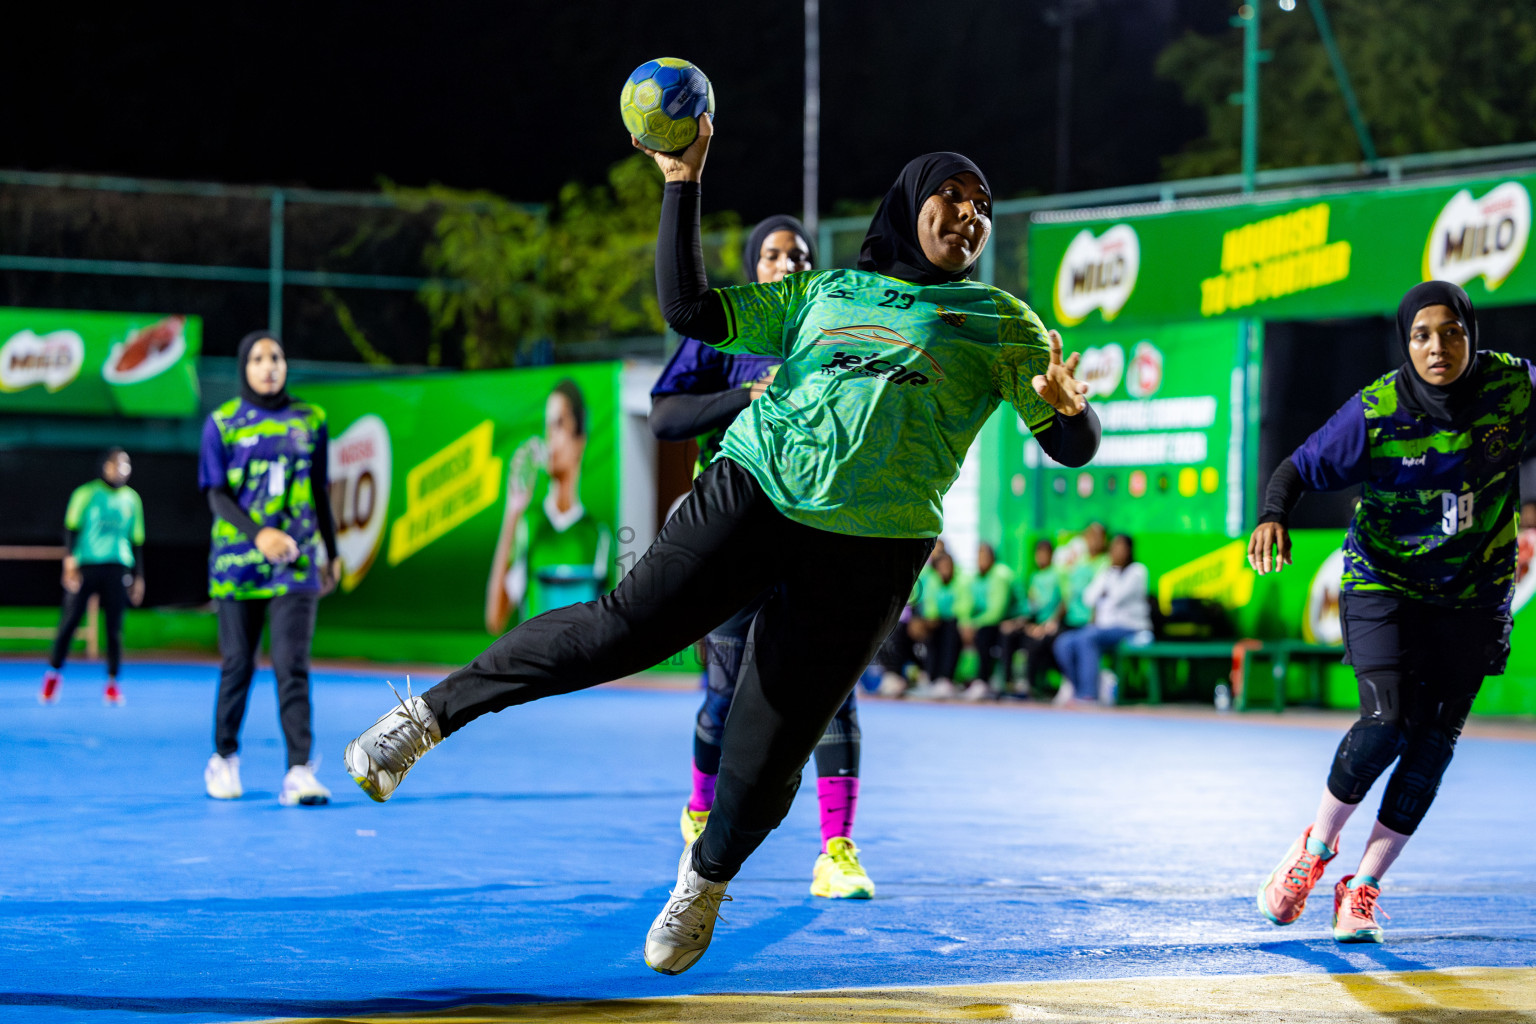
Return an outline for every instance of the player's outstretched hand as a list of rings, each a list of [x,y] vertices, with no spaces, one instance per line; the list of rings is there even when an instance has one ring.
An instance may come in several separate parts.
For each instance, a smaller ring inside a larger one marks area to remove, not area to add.
[[[1287,528],[1279,522],[1260,523],[1251,536],[1248,548],[1248,560],[1252,568],[1260,575],[1279,570],[1285,565],[1291,564],[1291,542]]]
[[[695,141],[679,154],[667,154],[644,146],[631,134],[632,145],[653,158],[662,171],[667,181],[700,181],[712,134],[712,118],[707,113],[699,116],[699,133]]]
[[[1076,380],[1074,374],[1081,357],[1080,353],[1074,353],[1064,361],[1062,357],[1063,348],[1060,333],[1052,329],[1048,332],[1050,361],[1045,373],[1033,377],[1032,384],[1036,392],[1061,415],[1072,416],[1080,414],[1086,407],[1087,384]]]

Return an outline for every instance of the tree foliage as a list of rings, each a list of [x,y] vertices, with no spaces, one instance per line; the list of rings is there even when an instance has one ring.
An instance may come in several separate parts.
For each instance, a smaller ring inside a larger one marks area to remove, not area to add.
[[[519,365],[537,345],[659,333],[666,329],[655,295],[653,253],[662,193],[661,175],[650,158],[637,154],[612,166],[605,185],[566,184],[550,207],[530,207],[487,192],[467,192],[439,187],[391,190],[409,203],[441,208],[424,260],[436,281],[421,290],[437,338],[461,337],[466,370]],[[726,244],[717,263],[725,271],[740,270],[733,244]],[[709,226],[726,229],[730,239],[739,237],[732,213],[711,218]]]
[[[1324,0],[1337,40],[1379,155],[1387,156],[1516,142],[1536,138],[1536,78],[1528,70],[1536,60],[1536,0],[1459,0],[1453,4],[1418,0]],[[1274,58],[1261,66],[1259,164],[1265,168],[1355,161],[1363,158],[1343,98],[1306,0],[1286,14],[1264,0],[1260,43]],[[1178,84],[1187,102],[1205,111],[1207,133],[1164,161],[1166,176],[1176,178],[1232,173],[1240,169],[1242,109],[1228,98],[1242,89],[1242,29],[1235,27],[1213,36],[1188,33],[1168,46],[1157,60],[1157,75]]]

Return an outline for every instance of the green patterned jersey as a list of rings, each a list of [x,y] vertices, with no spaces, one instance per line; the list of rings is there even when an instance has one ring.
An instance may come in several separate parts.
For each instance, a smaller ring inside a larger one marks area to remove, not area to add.
[[[72,553],[80,565],[113,564],[135,567],[133,548],[144,544],[144,521],[141,498],[128,486],[113,487],[98,479],[78,487],[72,494],[68,504],[65,519],[66,528],[77,533]]]
[[[289,534],[300,548],[300,558],[286,565],[271,564],[237,526],[216,516],[212,530],[209,566],[210,596],[216,599],[268,598],[291,593],[317,593],[320,588],[318,565],[319,541],[316,484],[326,481],[326,464],[316,461],[316,450],[327,446],[325,415],[320,407],[296,400],[279,410],[265,410],[235,398],[216,409],[205,423],[199,465],[200,488],[227,486],[258,528],[272,526]],[[322,491],[318,500],[329,500]]]
[[[1451,607],[1508,608],[1512,597],[1516,570],[1520,459],[1533,433],[1530,418],[1536,368],[1528,361],[1500,353],[1479,352],[1476,369],[1479,397],[1463,419],[1465,429],[1444,428],[1401,407],[1394,370],[1360,391],[1290,457],[1309,490],[1335,490],[1363,484],[1362,496],[1345,540],[1344,590],[1386,592]]]
[[[1081,628],[1093,622],[1093,608],[1084,602],[1084,596],[1089,585],[1109,564],[1109,557],[1106,552],[1095,556],[1086,556],[1066,570],[1063,589],[1066,608],[1064,615],[1064,625],[1069,628]]]
[[[748,407],[728,429],[721,452],[749,470],[777,508],[789,519],[830,532],[873,537],[935,537],[942,528],[941,502],[978,430],[1001,402],[1009,402],[1036,433],[1052,423],[1054,412],[1033,390],[1030,378],[1045,371],[1049,358],[1045,328],[1032,310],[1007,292],[973,281],[921,286],[867,271],[839,269],[791,274],[779,282],[720,288],[730,330],[722,349],[783,358],[784,362],[767,393]]]

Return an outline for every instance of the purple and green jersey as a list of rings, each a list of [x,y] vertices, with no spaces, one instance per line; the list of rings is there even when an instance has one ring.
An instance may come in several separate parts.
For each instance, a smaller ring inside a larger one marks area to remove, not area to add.
[[[325,415],[320,407],[296,400],[280,410],[263,410],[236,397],[209,414],[203,433],[199,466],[199,487],[205,489],[226,486],[257,527],[274,527],[290,535],[299,547],[300,558],[284,566],[267,561],[248,536],[232,523],[214,518],[209,565],[209,595],[216,599],[268,598],[293,593],[317,593],[320,589],[318,550],[321,541],[315,503],[317,493],[325,501],[325,461],[317,462],[316,453],[327,447]]]
[[[707,395],[737,388],[749,387],[766,376],[768,372],[782,362],[779,358],[745,353],[726,353],[693,338],[683,338],[651,391],[652,399],[674,394]],[[727,429],[722,426],[697,438],[698,452],[695,475],[702,472],[719,453]]]
[[[1532,436],[1532,397],[1536,384],[1536,366],[1527,360],[1487,351],[1478,353],[1479,394],[1461,429],[1445,428],[1400,407],[1395,370],[1359,391],[1290,457],[1308,490],[1325,491],[1363,485],[1362,498],[1349,527],[1345,548],[1344,590],[1385,592],[1449,607],[1508,609],[1513,594],[1516,566],[1520,460]]]

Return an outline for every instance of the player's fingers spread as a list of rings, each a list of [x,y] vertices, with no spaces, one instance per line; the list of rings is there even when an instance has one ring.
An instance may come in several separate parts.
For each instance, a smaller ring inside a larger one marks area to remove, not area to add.
[[[1075,373],[1078,366],[1081,360],[1081,353],[1075,351],[1065,362],[1066,369],[1070,372]],[[1058,349],[1058,355],[1060,350]]]
[[[1053,329],[1047,332],[1050,359],[1052,363],[1060,363],[1062,359],[1062,342],[1060,333]]]

